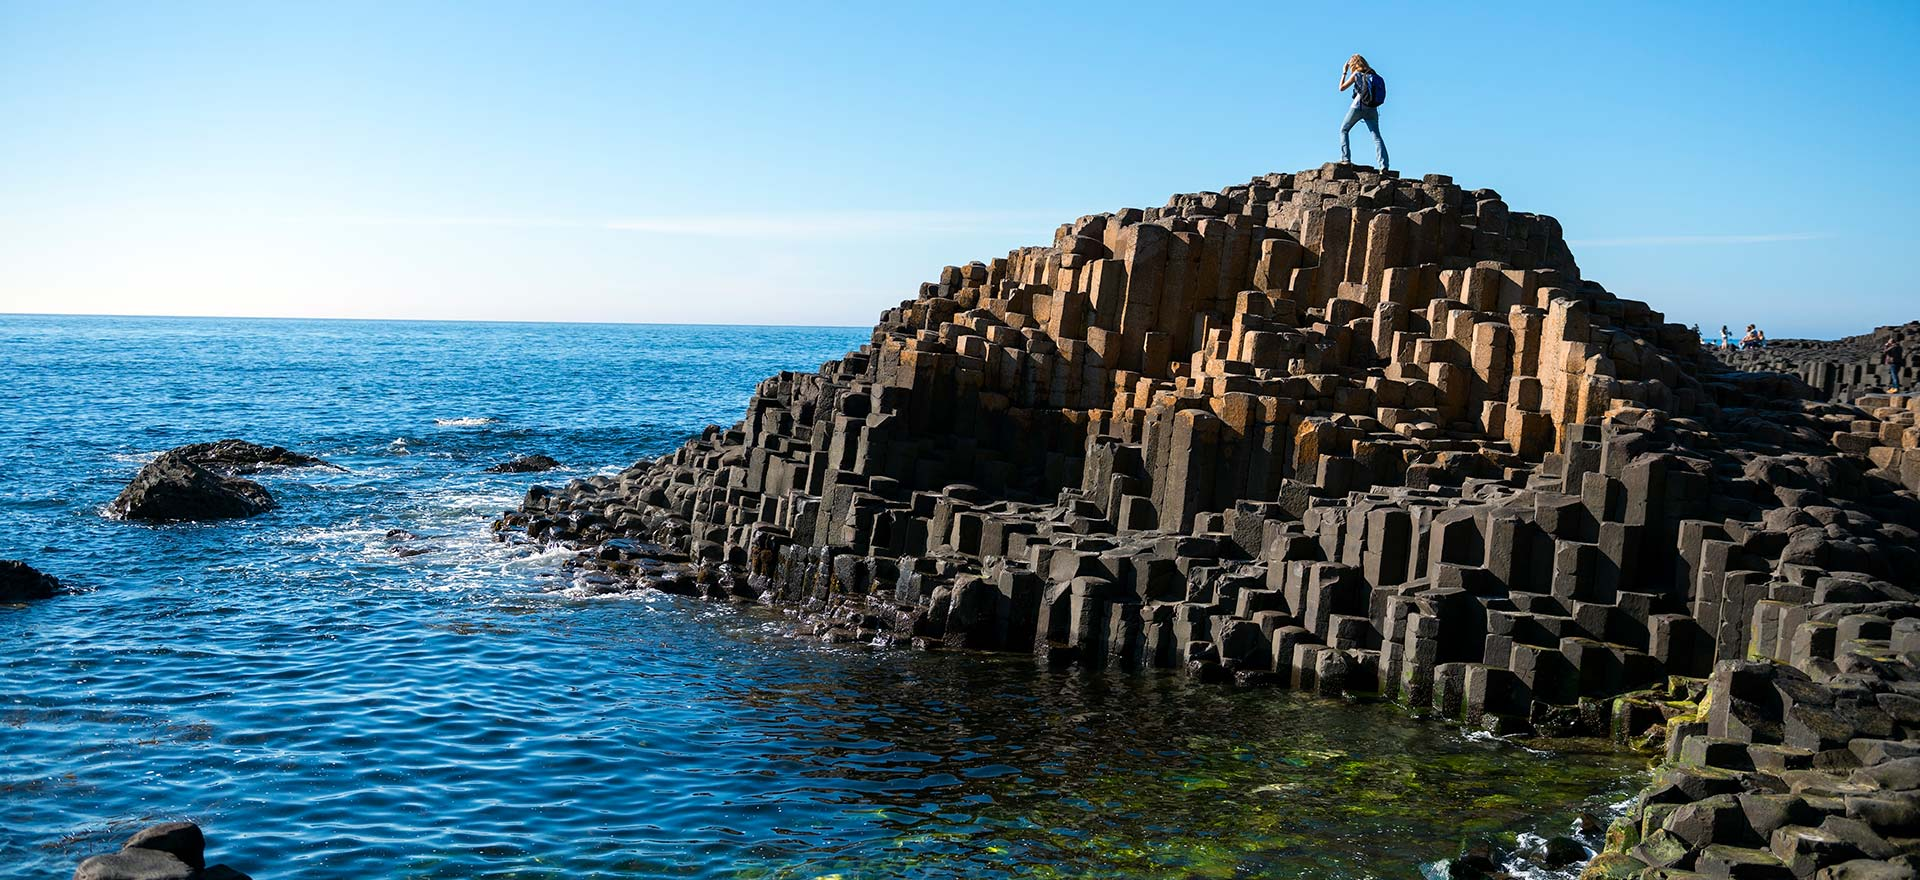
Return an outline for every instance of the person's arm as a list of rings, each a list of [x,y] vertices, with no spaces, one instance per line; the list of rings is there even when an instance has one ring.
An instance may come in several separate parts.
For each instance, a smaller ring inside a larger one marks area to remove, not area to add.
[[[1338,91],[1346,91],[1351,85],[1352,78],[1355,72],[1351,66],[1344,66]]]

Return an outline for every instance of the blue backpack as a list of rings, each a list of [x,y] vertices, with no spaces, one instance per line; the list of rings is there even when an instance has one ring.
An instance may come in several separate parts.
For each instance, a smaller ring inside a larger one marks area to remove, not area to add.
[[[1381,106],[1386,100],[1386,85],[1383,77],[1374,72],[1361,73],[1360,86],[1360,96],[1361,102],[1364,106],[1373,107]]]

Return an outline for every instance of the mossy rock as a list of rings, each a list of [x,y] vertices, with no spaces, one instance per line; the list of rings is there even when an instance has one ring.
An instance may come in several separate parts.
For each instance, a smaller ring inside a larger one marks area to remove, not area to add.
[[[1579,876],[1581,880],[1632,880],[1647,866],[1625,853],[1602,853],[1591,860]]]
[[[1624,817],[1611,823],[1606,832],[1602,853],[1624,853],[1638,843],[1641,837],[1640,829],[1636,823]]]

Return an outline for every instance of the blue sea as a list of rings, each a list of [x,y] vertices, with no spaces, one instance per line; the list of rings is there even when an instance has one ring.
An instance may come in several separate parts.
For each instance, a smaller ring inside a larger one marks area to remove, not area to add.
[[[0,877],[57,877],[148,823],[184,817],[207,829],[211,856],[266,880],[277,878],[1417,877],[1471,836],[1491,836],[1516,853],[1568,828],[1579,810],[1607,811],[1638,786],[1644,761],[1592,742],[1511,743],[1411,717],[1400,707],[1193,684],[1176,675],[1044,670],[1027,658],[818,644],[779,613],[645,593],[583,599],[557,571],[563,553],[494,543],[488,524],[533,485],[611,471],[670,450],[708,424],[732,424],[759,380],[781,369],[806,371],[867,341],[866,329],[0,316],[0,552],[62,578],[74,592],[34,604],[0,605]],[[280,470],[257,475],[281,505],[250,520],[155,526],[110,520],[101,509],[147,459],[172,446],[233,437],[319,455],[347,470]],[[489,475],[484,468],[530,452],[554,456],[566,469],[549,474]]]

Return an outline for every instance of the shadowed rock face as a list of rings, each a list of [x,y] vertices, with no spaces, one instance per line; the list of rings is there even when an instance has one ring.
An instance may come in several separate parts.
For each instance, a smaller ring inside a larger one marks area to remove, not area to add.
[[[1553,218],[1511,211],[1493,190],[1466,190],[1437,174],[1414,182],[1337,164],[1063,224],[1051,245],[952,268],[880,318],[870,344],[811,373],[768,377],[733,428],[711,427],[673,453],[614,474],[531,491],[499,531],[586,549],[576,564],[596,577],[644,570],[641,541],[693,559],[704,595],[806,609],[822,638],[1039,652],[1052,664],[1166,666],[1218,681],[1380,695],[1498,730],[1615,734],[1660,745],[1709,769],[1648,796],[1657,805],[1790,790],[1789,770],[1841,771],[1894,753],[1859,742],[1920,740],[1920,725],[1890,711],[1920,693],[1920,439],[1914,398],[1881,396],[1831,404],[1795,375],[1729,369],[1658,312],[1582,278]],[[1767,852],[1729,822],[1646,856],[1708,873],[1801,857]],[[1808,705],[1778,696],[1706,703],[1734,715],[1711,731],[1700,701],[1710,677],[1743,662],[1795,671]],[[1848,818],[1838,794],[1805,801],[1823,816]],[[1618,846],[1602,859],[1636,859]]]
[[[269,492],[257,483],[235,477],[222,476],[197,464],[177,449],[165,453],[143,467],[129,484],[109,505],[109,513],[119,518],[154,521],[177,521],[248,517],[273,509],[275,503]]]
[[[0,560],[0,602],[15,602],[51,598],[60,588],[60,583],[56,578],[42,573],[23,562],[11,560]]]
[[[89,857],[81,862],[74,875],[75,880],[248,880],[247,875],[225,865],[205,866],[205,839],[200,828],[191,822],[171,822],[148,827],[131,837],[118,852]]]

